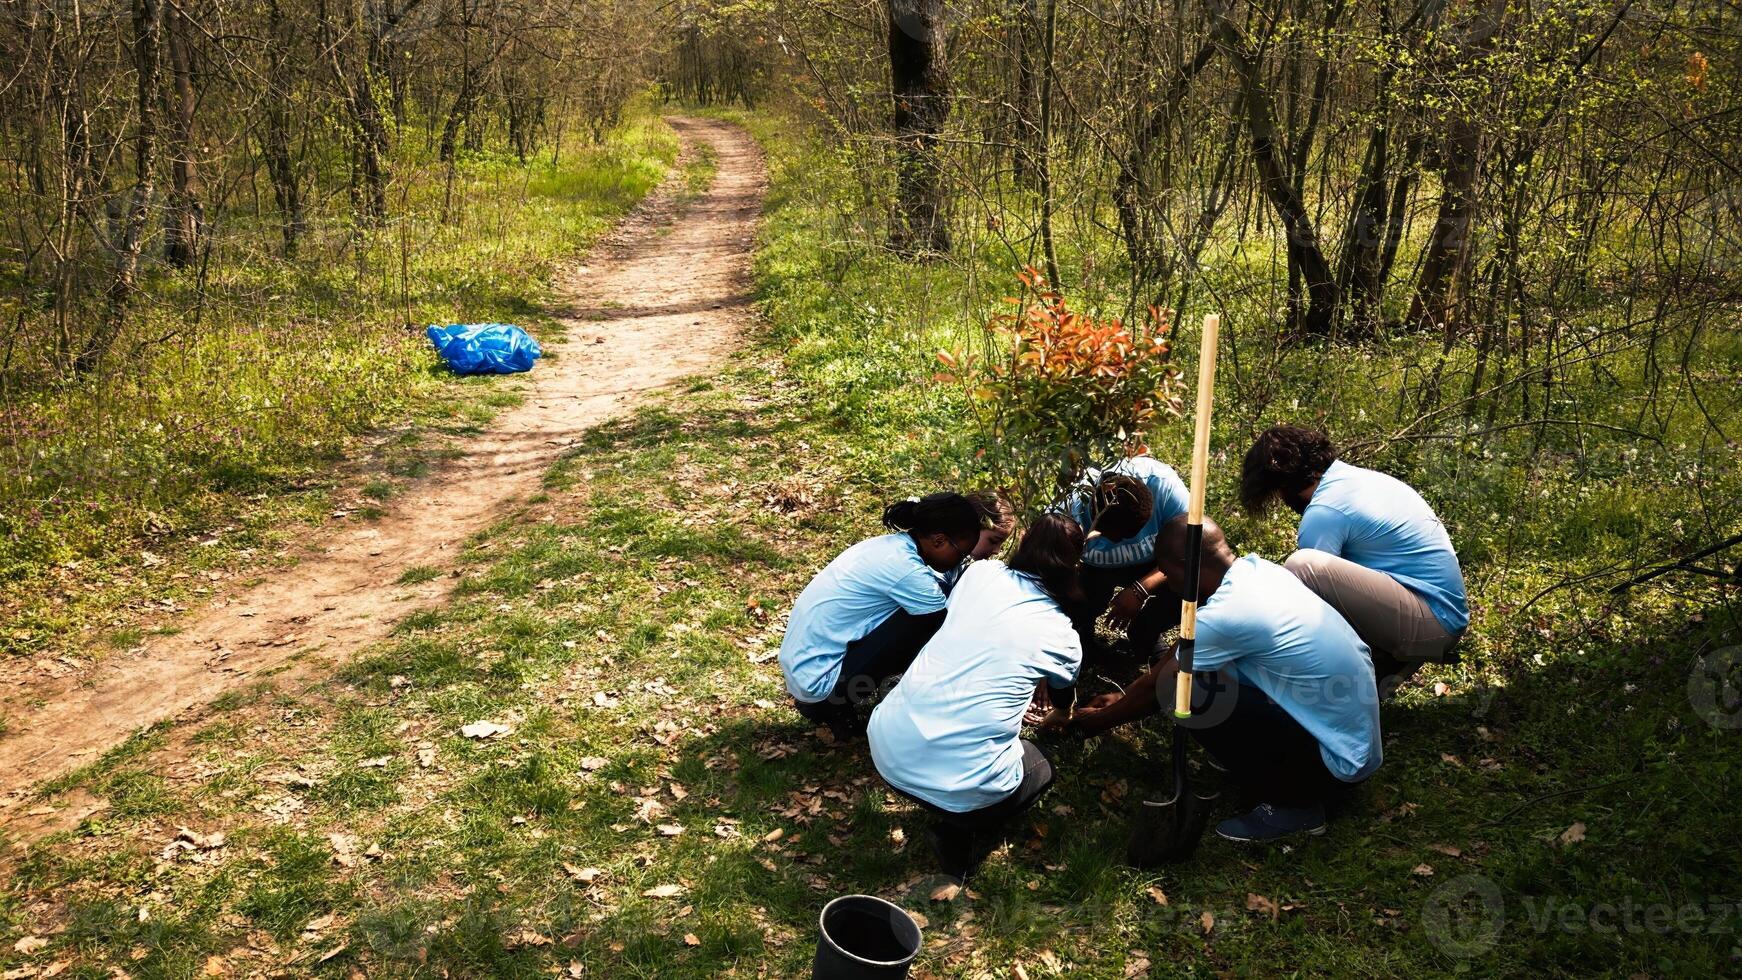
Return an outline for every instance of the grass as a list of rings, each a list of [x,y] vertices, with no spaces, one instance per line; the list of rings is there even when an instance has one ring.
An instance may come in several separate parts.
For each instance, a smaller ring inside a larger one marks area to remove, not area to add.
[[[769,119],[750,118],[772,150],[774,186],[757,271],[769,329],[726,371],[593,431],[546,476],[544,497],[478,535],[456,561],[453,600],[415,615],[329,680],[292,682],[228,705],[222,717],[161,731],[45,792],[120,792],[124,806],[20,851],[0,904],[0,966],[72,960],[90,974],[185,975],[218,956],[232,973],[286,966],[297,974],[528,976],[690,977],[804,975],[821,902],[851,890],[888,896],[927,920],[918,975],[939,977],[1201,975],[1714,975],[1737,972],[1738,727],[1694,684],[1738,642],[1735,615],[1695,582],[1614,599],[1572,587],[1524,600],[1686,506],[1692,453],[1668,440],[1659,457],[1630,463],[1619,445],[1527,464],[1515,442],[1385,458],[1429,490],[1467,556],[1477,617],[1464,665],[1436,669],[1384,710],[1387,762],[1318,840],[1259,850],[1210,840],[1190,865],[1142,874],[1119,864],[1129,808],[1162,777],[1166,728],[1158,723],[1096,742],[1053,744],[1060,780],[1017,836],[954,901],[935,901],[921,814],[880,787],[863,747],[835,745],[800,723],[784,702],[773,657],[790,597],[842,546],[870,532],[887,497],[969,478],[973,449],[959,429],[960,393],[929,382],[929,351],[971,327],[960,269],[911,267],[842,247],[828,207],[839,187],[827,161]],[[1307,403],[1378,408],[1395,392],[1360,389],[1353,368],[1314,389],[1322,365],[1286,363],[1278,387]],[[1278,558],[1288,548],[1288,523],[1229,519],[1236,544]],[[1236,446],[1258,413],[1238,400],[1256,380],[1231,371],[1219,446]],[[180,827],[227,833],[223,846],[162,856]],[[1221,459],[1211,502],[1226,513],[1231,488]],[[508,728],[484,739],[461,732],[481,720]],[[28,934],[50,943],[31,955],[11,951]],[[1178,455],[1183,434],[1170,432],[1157,451]],[[1391,378],[1379,351],[1364,377]]]
[[[539,333],[553,328],[545,306],[552,263],[587,246],[655,186],[676,155],[678,139],[643,105],[601,145],[567,145],[555,164],[548,153],[526,164],[489,154],[468,154],[459,165],[454,218],[441,222],[442,189],[429,160],[400,161],[392,225],[352,243],[316,235],[300,262],[259,254],[276,231],[226,216],[208,276],[215,301],[192,330],[187,282],[161,269],[147,279],[133,332],[173,338],[112,363],[107,374],[78,382],[32,378],[0,388],[0,618],[0,655],[43,656],[104,622],[104,612],[139,597],[178,593],[170,574],[251,565],[295,539],[293,528],[324,518],[336,506],[366,515],[395,491],[391,476],[413,477],[427,470],[431,438],[471,436],[523,397],[510,378],[459,379],[440,367],[420,328],[430,322],[516,321]],[[385,460],[384,473],[346,473],[334,464],[372,459]],[[351,257],[336,261],[329,245]]]

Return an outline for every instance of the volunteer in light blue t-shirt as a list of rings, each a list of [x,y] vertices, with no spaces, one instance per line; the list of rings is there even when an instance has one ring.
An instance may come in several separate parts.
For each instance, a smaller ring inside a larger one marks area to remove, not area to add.
[[[1391,476],[1339,461],[1334,446],[1322,432],[1291,426],[1275,426],[1261,434],[1244,459],[1241,496],[1249,512],[1261,513],[1278,499],[1301,515],[1297,550],[1285,566],[1342,614],[1371,648],[1383,691],[1391,692],[1425,662],[1446,660],[1469,624],[1465,582],[1450,537],[1431,507],[1413,488]]]
[[[1052,781],[1052,766],[1036,745],[1020,738],[1023,717],[1038,684],[1060,691],[1058,703],[1070,704],[1082,658],[1078,637],[1055,597],[1073,592],[1084,533],[1069,517],[1051,513],[1029,528],[1008,564],[991,559],[970,564],[950,594],[945,621],[872,715],[867,735],[876,769],[890,786],[934,814],[934,842],[946,874],[963,878],[982,858],[987,835],[1038,799]]]
[[[1160,636],[1178,623],[1179,603],[1155,598],[1163,585],[1153,561],[1156,532],[1161,526],[1187,510],[1188,493],[1176,470],[1146,454],[1124,459],[1105,469],[1090,469],[1058,509],[1074,518],[1083,529],[1098,532],[1084,544],[1081,600],[1070,602],[1068,610],[1091,661],[1101,652],[1094,625],[1105,611],[1109,625],[1128,634],[1132,655],[1148,661]]]
[[[942,621],[946,596],[941,575],[958,567],[979,541],[982,519],[974,504],[958,493],[941,493],[889,505],[882,518],[891,533],[856,543],[828,564],[803,590],[793,605],[778,659],[797,710],[809,720],[836,728],[838,734],[848,734],[855,726],[855,706],[869,699],[885,681],[901,673]]]
[[[1269,840],[1300,833],[1320,834],[1325,828],[1325,802],[1344,785],[1364,780],[1380,767],[1382,756],[1378,693],[1367,647],[1336,611],[1282,567],[1252,554],[1236,559],[1215,522],[1205,520],[1197,624],[1192,735],[1258,805],[1246,814],[1221,822],[1217,834],[1238,841]],[[1178,663],[1169,656],[1120,696],[1097,699],[1079,711],[1071,726],[1087,736],[1159,710],[1158,691],[1171,693]],[[1185,518],[1163,527],[1158,546],[1158,564],[1176,587],[1184,574]]]

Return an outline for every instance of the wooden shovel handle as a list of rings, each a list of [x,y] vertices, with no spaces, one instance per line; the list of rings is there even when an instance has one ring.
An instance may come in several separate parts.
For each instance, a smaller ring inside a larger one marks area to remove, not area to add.
[[[1185,598],[1182,602],[1180,629],[1180,670],[1176,678],[1174,713],[1177,718],[1189,718],[1192,688],[1192,653],[1195,645],[1197,604],[1196,595],[1201,553],[1201,530],[1203,521],[1215,372],[1220,320],[1219,315],[1211,313],[1204,316],[1201,336],[1193,451],[1190,472],[1188,514],[1189,533],[1187,542]]]

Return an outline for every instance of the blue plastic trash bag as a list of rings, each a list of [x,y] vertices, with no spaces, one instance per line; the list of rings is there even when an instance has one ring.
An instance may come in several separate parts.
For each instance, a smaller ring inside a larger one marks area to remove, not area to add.
[[[512,373],[528,371],[542,354],[539,344],[523,329],[514,325],[491,323],[478,324],[430,325],[426,332],[442,358],[457,374]]]

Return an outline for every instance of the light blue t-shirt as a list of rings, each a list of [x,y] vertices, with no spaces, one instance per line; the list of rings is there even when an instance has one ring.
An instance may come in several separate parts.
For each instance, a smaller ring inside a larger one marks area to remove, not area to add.
[[[939,574],[925,563],[911,534],[893,532],[852,545],[822,570],[799,595],[791,612],[779,657],[788,690],[797,700],[811,704],[828,698],[838,680],[848,644],[864,637],[899,609],[918,616],[944,610],[946,600]]]
[[[1148,488],[1153,498],[1152,513],[1147,523],[1131,538],[1116,542],[1101,536],[1088,541],[1084,545],[1083,561],[1085,565],[1104,568],[1153,564],[1156,536],[1164,524],[1187,511],[1189,498],[1184,482],[1173,468],[1147,455],[1125,458],[1105,470],[1090,468],[1061,508],[1088,532],[1093,520],[1094,491],[1105,474],[1122,474],[1139,480]]]
[[[1422,597],[1447,633],[1458,634],[1466,628],[1469,620],[1465,585],[1450,537],[1432,509],[1412,487],[1388,475],[1335,460],[1325,472],[1301,518],[1298,536],[1299,547],[1320,550],[1385,574]]]
[[[1379,700],[1369,649],[1340,615],[1285,568],[1251,554],[1236,560],[1215,592],[1198,612],[1194,671],[1232,669],[1243,683],[1259,688],[1317,739],[1326,768],[1341,781],[1356,782],[1378,770],[1382,760]]]
[[[868,741],[877,771],[894,787],[947,811],[961,813],[990,806],[1015,792],[1023,777],[1021,721],[1039,681],[1061,689],[1075,684],[1082,658],[1080,642],[1069,619],[1033,576],[1010,571],[1000,560],[987,559],[969,566],[951,593],[945,622],[870,717]]]

